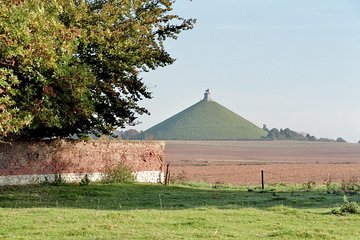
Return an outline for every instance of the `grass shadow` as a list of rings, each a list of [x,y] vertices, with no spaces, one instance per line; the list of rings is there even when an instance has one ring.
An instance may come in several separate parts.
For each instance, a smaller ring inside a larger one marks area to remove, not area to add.
[[[0,187],[0,208],[69,208],[115,210],[150,209],[176,210],[207,207],[222,209],[258,208],[263,209],[281,205],[293,208],[313,209],[338,207],[342,200],[344,192],[338,191],[328,192],[326,188],[310,189],[303,188],[302,186],[268,186],[264,191],[258,188],[234,187],[223,185],[216,186],[211,186],[203,184],[187,185],[179,185],[167,186],[151,184],[109,184],[91,183],[90,185],[82,186],[71,184],[67,184],[62,186],[40,185],[8,187]],[[360,193],[354,192],[349,198],[350,200],[360,202]]]

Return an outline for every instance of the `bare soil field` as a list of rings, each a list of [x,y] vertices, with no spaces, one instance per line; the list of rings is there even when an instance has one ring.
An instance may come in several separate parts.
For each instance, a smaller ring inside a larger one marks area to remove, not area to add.
[[[170,164],[170,169],[172,178],[184,179],[192,181],[203,181],[211,183],[250,184],[259,184],[261,180],[261,170],[264,170],[265,182],[270,183],[304,183],[313,181],[318,183],[335,182],[360,182],[360,144],[342,143],[302,142],[276,141],[272,142],[264,141],[166,141],[165,161]]]

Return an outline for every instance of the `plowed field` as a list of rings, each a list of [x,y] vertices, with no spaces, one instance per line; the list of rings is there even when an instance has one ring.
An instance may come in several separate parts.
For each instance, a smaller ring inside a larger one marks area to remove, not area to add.
[[[302,183],[314,181],[318,183],[333,182],[360,182],[360,144],[340,143],[300,142],[292,142],[278,141],[274,142],[238,141],[228,141],[224,142],[212,141],[166,141],[166,154],[165,158],[166,162],[170,164],[170,170],[172,178],[181,178],[192,181],[205,181],[211,183],[217,182],[235,184],[259,184],[261,180],[261,170],[264,170],[265,182],[270,183]]]

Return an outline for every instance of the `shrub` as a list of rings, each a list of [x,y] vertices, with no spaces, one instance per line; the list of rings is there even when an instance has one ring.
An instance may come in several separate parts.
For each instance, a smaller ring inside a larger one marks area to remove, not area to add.
[[[45,180],[40,184],[45,185],[61,186],[64,185],[66,183],[63,179],[61,175],[62,174],[55,174],[54,178],[51,182],[46,176],[45,179]]]
[[[332,212],[334,214],[345,214],[349,213],[351,214],[355,214],[359,213],[359,206],[357,202],[353,201],[350,202],[345,194],[343,197],[343,201],[340,207],[340,209],[333,209]]]
[[[111,167],[107,169],[105,173],[105,177],[103,181],[106,183],[125,183],[134,182],[135,180],[135,178],[133,174],[132,173],[131,168],[127,166],[123,163],[121,163],[113,167]]]
[[[87,186],[90,182],[90,181],[87,174],[83,177],[85,178],[82,178],[80,182],[80,186]]]
[[[314,181],[309,181],[304,184],[305,185],[305,189],[308,191],[310,191],[315,188],[316,184],[316,182]]]
[[[60,186],[60,185],[64,185],[65,183],[65,182],[62,178],[61,174],[55,174],[54,181],[53,180],[53,185]]]
[[[342,180],[341,184],[341,188],[345,193],[350,192],[355,192],[360,191],[360,185],[358,179],[354,177],[351,178],[347,180]]]
[[[343,213],[358,213],[359,211],[359,207],[357,203],[357,202],[352,201],[352,202],[349,201],[346,195],[344,195],[343,200],[343,202],[340,208],[340,212]]]

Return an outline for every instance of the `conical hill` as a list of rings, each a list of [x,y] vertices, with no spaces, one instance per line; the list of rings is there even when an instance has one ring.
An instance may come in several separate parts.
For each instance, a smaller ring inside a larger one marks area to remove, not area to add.
[[[214,101],[203,98],[205,99],[195,104],[149,129],[140,134],[140,138],[145,139],[174,140],[256,140],[266,136],[268,134],[262,129],[240,116]]]

